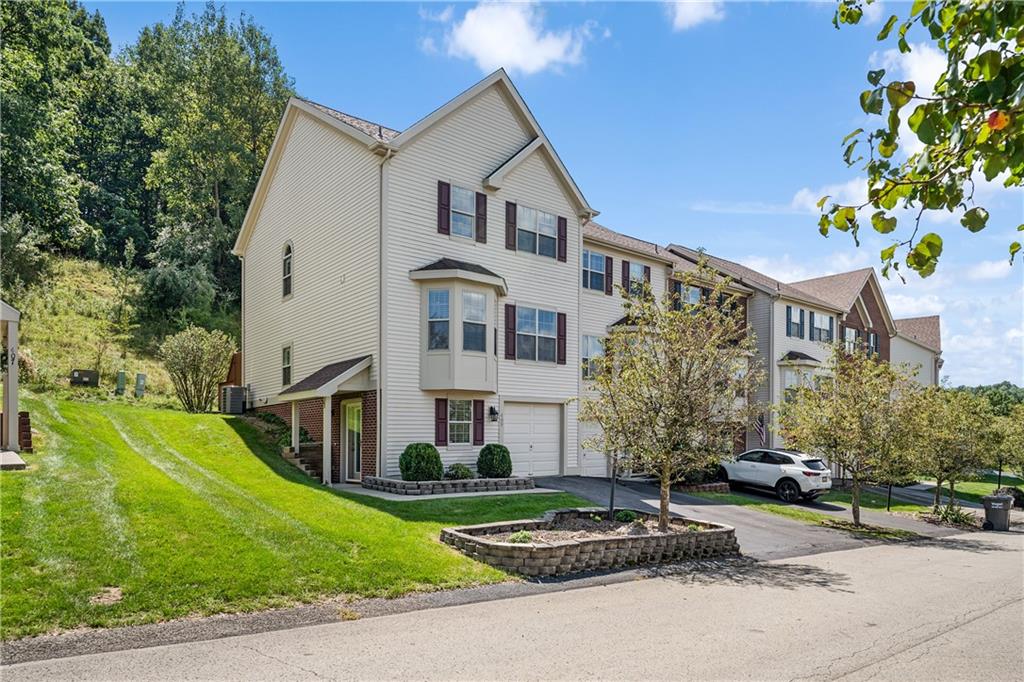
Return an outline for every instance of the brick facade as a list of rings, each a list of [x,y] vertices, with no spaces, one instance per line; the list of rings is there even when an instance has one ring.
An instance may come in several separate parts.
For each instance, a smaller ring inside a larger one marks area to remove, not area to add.
[[[874,332],[878,334],[879,354],[881,359],[888,362],[891,357],[891,341],[888,330],[885,324],[882,310],[869,282],[866,282],[860,294],[861,299],[874,326],[869,326],[862,320],[857,307],[853,306],[846,316],[845,323],[841,325],[838,339],[843,340],[843,330],[848,328],[861,330],[862,342],[867,343],[868,332]]]
[[[367,476],[376,476],[377,438],[376,391],[366,391],[361,393],[362,409],[362,475]],[[336,483],[341,482],[342,470],[342,433],[343,423],[342,401],[358,397],[336,395],[331,397],[334,422],[331,431],[331,480]],[[318,397],[299,401],[299,422],[314,442],[323,442],[323,402]],[[272,413],[282,418],[291,428],[291,403],[281,403],[259,408],[258,411]]]

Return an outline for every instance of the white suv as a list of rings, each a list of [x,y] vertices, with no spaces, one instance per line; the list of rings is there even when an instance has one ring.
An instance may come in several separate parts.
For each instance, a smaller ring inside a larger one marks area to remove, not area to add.
[[[794,502],[801,498],[811,500],[831,490],[831,479],[829,469],[820,458],[792,450],[770,449],[758,449],[745,452],[732,461],[723,461],[717,476],[722,481],[774,489],[779,498],[787,502]]]

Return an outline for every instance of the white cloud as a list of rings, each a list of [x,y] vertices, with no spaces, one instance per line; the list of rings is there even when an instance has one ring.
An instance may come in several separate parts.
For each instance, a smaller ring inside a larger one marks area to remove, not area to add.
[[[707,22],[720,21],[725,17],[724,3],[720,1],[683,0],[672,2],[667,2],[665,6],[672,25],[673,31],[677,32],[686,30]]]
[[[983,260],[968,269],[967,273],[967,277],[973,281],[1000,279],[1010,274],[1011,268],[1008,259],[1001,259],[997,260]]]
[[[940,295],[930,294],[914,296],[902,294],[887,294],[886,299],[894,318],[927,316],[941,313],[947,308]]]
[[[422,20],[441,23],[447,23],[451,21],[454,11],[454,6],[448,5],[438,12],[432,12],[428,9],[424,7],[419,7],[419,15]]]
[[[788,253],[778,257],[768,257],[760,255],[748,255],[736,259],[742,264],[777,280],[788,283],[863,268],[869,264],[870,256],[865,250],[852,250],[833,253],[824,257],[817,257],[811,261],[813,265],[809,267],[806,259],[794,258]]]
[[[818,214],[817,202],[824,196],[831,196],[830,201],[850,205],[858,205],[865,202],[867,191],[867,181],[863,178],[855,178],[846,182],[827,185],[818,188],[804,187],[798,190],[788,203],[777,203],[753,201],[731,201],[703,200],[692,203],[689,208],[694,211],[714,213],[741,214],[763,214],[767,215],[784,214]]]
[[[881,20],[885,13],[885,8],[884,3],[879,1],[878,1],[863,5],[863,16],[866,24],[875,24]]]
[[[418,41],[418,46],[422,52],[428,55],[432,55],[437,54],[438,50],[436,43],[433,37],[429,36],[423,36]]]
[[[483,72],[489,72],[501,67],[513,72],[531,74],[568,65],[576,65],[582,61],[584,44],[594,39],[598,26],[595,21],[588,21],[579,26],[551,31],[544,26],[544,11],[534,2],[507,4],[482,2],[467,11],[460,21],[455,21],[445,35],[446,52],[449,56],[473,60]],[[601,32],[602,37],[609,37],[611,32],[605,29]],[[450,12],[445,22],[453,18]]]

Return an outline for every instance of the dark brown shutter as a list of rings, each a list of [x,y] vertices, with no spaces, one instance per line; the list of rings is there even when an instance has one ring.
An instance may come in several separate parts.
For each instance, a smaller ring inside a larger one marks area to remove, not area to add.
[[[604,290],[606,295],[611,295],[613,290],[613,260],[611,256],[605,256],[605,269]]]
[[[447,446],[448,442],[448,400],[440,397],[435,400],[435,445],[440,446]]]
[[[476,195],[476,241],[480,243],[486,243],[487,239],[487,198],[486,194],[478,192]]]
[[[512,202],[506,202],[505,205],[505,243],[506,249],[516,251],[516,233],[517,205]]]
[[[484,441],[484,400],[473,400],[473,445],[483,445]]]
[[[630,291],[630,263],[626,260],[621,260],[621,283],[623,290],[623,296],[628,298]]]
[[[512,304],[505,304],[505,359],[516,359],[516,306]]]
[[[450,184],[442,181],[438,181],[437,229],[438,233],[446,235],[450,234]]]
[[[557,364],[566,365],[566,337],[567,319],[565,313],[557,313]]]
[[[648,266],[644,266],[644,274],[645,282],[649,284],[651,283],[651,268]]]
[[[567,262],[567,219],[563,217],[558,217],[557,222],[557,260],[561,262]]]

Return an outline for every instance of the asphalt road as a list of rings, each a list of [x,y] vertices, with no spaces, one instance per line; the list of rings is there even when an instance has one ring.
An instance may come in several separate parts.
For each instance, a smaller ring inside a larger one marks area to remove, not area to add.
[[[2,669],[4,682],[35,680],[314,679],[780,679],[1017,680],[1024,665],[1024,534],[975,533],[915,543],[883,544],[786,560],[715,564],[691,564],[654,578],[554,593],[199,642],[20,664]]]
[[[784,558],[868,546],[876,541],[853,537],[845,532],[807,524],[776,515],[732,505],[718,503],[704,498],[673,492],[670,510],[685,517],[727,524],[734,527],[743,555],[762,560]],[[601,479],[578,477],[554,477],[538,479],[538,485],[568,491],[602,506],[608,503],[609,481]],[[659,492],[654,485],[637,483],[619,484],[616,490],[616,506],[657,511],[659,503]],[[862,510],[864,523],[903,528],[931,537],[947,536],[959,532],[912,519]],[[810,510],[851,520],[848,509],[834,505],[817,503],[803,505]],[[770,494],[760,498],[769,504],[777,501]]]

